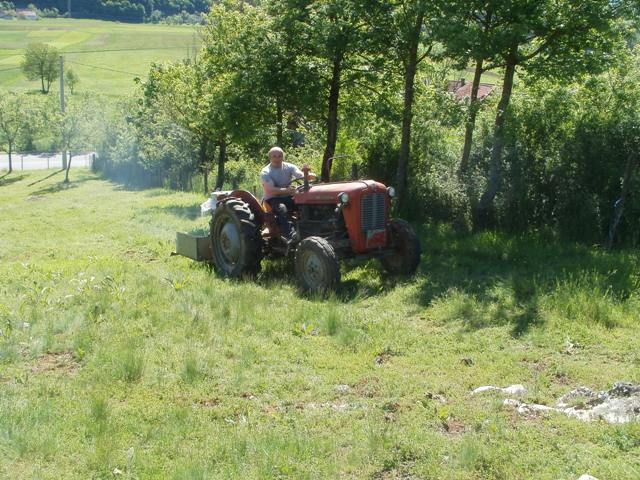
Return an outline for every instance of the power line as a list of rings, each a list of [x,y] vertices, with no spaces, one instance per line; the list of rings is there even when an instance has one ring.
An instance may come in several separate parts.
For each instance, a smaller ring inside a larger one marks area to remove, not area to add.
[[[106,67],[91,65],[86,64],[66,59],[68,63],[72,63],[83,66],[96,69],[100,69],[114,72],[128,74],[128,75],[139,76],[137,77],[143,76],[142,74],[131,72],[114,69],[107,67]]]
[[[186,47],[190,47],[191,43],[179,46],[162,47],[144,48],[132,48],[114,49],[92,50],[68,51],[61,50],[60,53],[67,54],[97,53],[108,52],[140,51],[157,51],[161,50],[182,49]],[[6,57],[22,55],[22,54],[17,52],[15,53],[6,53],[0,54],[0,57],[6,56]]]
[[[134,48],[114,49],[92,50],[70,51],[63,51],[60,53],[69,54],[92,53],[112,52],[133,51],[154,51],[159,50],[182,49],[191,45],[183,45],[181,46],[162,47],[144,48]]]

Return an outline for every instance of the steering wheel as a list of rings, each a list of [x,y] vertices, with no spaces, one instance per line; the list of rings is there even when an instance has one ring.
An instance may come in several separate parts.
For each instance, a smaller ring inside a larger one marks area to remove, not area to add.
[[[291,181],[291,185],[296,184],[295,187],[297,192],[302,192],[304,188],[304,178],[296,178]],[[319,183],[319,180],[316,176],[315,180],[309,180],[309,185],[313,185]]]

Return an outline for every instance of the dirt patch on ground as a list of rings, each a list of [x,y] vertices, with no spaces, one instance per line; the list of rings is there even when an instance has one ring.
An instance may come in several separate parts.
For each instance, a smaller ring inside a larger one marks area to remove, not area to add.
[[[206,408],[211,408],[215,407],[220,404],[220,402],[218,398],[207,398],[209,399],[204,399],[198,400],[195,404],[196,406]]]
[[[39,373],[55,371],[70,374],[74,374],[80,368],[80,364],[77,362],[72,353],[68,352],[57,352],[53,353],[48,353],[38,358],[35,363],[31,367],[31,371],[34,373]]]
[[[376,397],[379,393],[380,389],[379,380],[377,377],[363,377],[354,385],[353,390],[355,394],[362,397],[371,398]]]
[[[442,426],[441,431],[445,434],[451,436],[456,436],[460,435],[466,431],[466,427],[463,421],[452,416],[450,416],[442,420]]]
[[[374,359],[374,363],[376,366],[380,366],[391,361],[392,357],[401,355],[401,353],[393,350],[389,348],[386,348],[380,352],[376,355]]]

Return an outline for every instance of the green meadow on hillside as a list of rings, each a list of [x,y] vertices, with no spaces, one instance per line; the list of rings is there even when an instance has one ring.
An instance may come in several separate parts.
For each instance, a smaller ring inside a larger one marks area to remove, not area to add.
[[[610,253],[541,236],[514,237],[493,233],[461,237],[442,227],[420,227],[424,253],[418,275],[412,279],[388,279],[376,262],[344,265],[341,289],[328,299],[309,298],[296,291],[287,262],[265,262],[263,272],[253,281],[222,280],[205,265],[171,255],[175,230],[192,231],[206,227],[206,219],[199,216],[199,195],[165,190],[129,190],[84,171],[73,171],[70,185],[61,184],[63,173],[37,172],[2,175],[0,186],[0,478],[291,478],[576,479],[585,472],[604,480],[640,478],[640,424],[612,425],[602,422],[585,423],[558,413],[519,414],[497,394],[469,395],[479,385],[525,384],[524,401],[553,405],[558,397],[581,384],[600,391],[620,380],[640,382],[639,314],[640,256],[636,251]]]
[[[38,90],[39,82],[26,80],[19,67],[25,47],[30,43],[42,42],[50,44],[61,50],[68,64],[80,77],[79,91],[89,90],[112,95],[128,94],[135,86],[133,79],[137,76],[144,79],[152,62],[178,60],[193,54],[193,46],[200,43],[197,29],[192,26],[176,26],[141,24],[130,24],[93,20],[59,19],[46,19],[35,21],[0,19],[0,88],[8,90]],[[56,91],[57,84],[51,89]]]

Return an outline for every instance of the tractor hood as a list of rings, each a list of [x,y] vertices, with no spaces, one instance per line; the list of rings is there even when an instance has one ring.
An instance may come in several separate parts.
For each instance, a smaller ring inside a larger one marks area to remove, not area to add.
[[[366,193],[385,192],[387,187],[383,184],[372,180],[357,180],[359,181],[336,182],[312,185],[308,191],[295,194],[294,200],[296,204],[335,204],[339,203],[338,196],[342,193],[347,193],[351,198]]]

